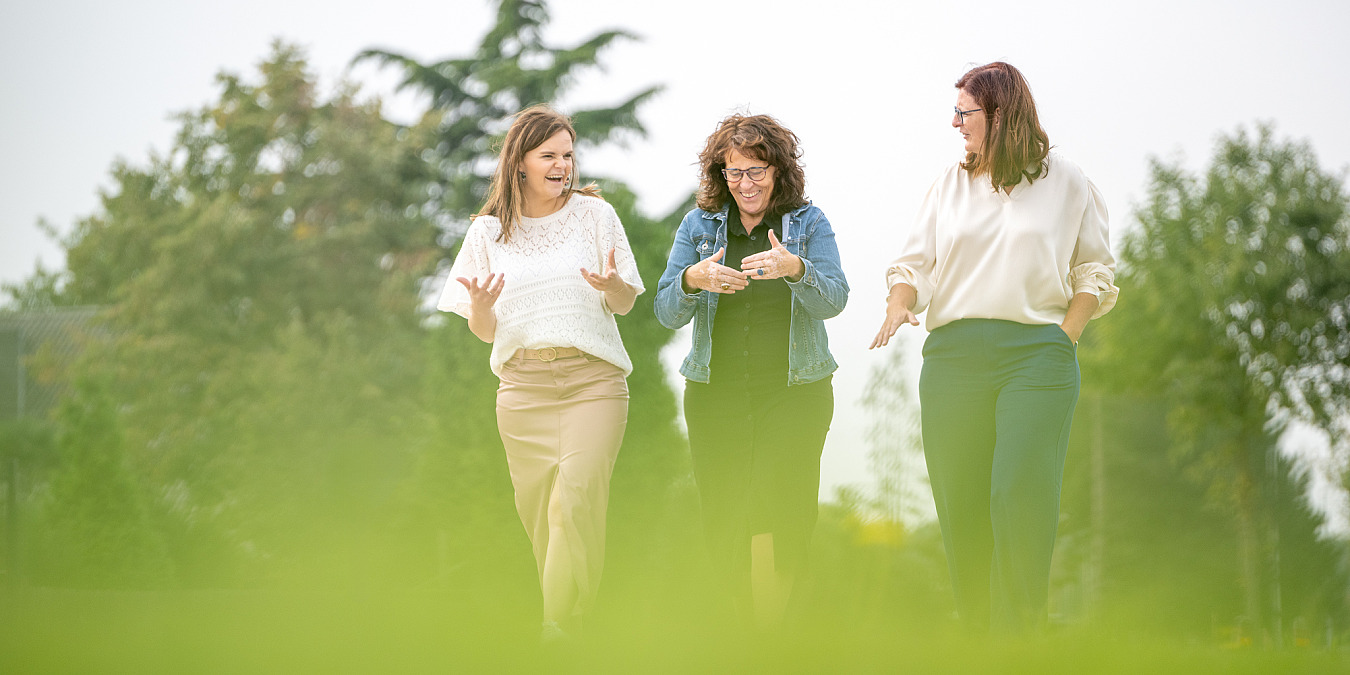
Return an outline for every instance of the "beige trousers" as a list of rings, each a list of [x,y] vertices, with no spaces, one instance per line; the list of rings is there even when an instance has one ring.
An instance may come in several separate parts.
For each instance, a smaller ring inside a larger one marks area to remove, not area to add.
[[[521,358],[518,353],[503,366],[496,408],[499,432],[505,448],[519,515],[532,544],[544,599],[545,619],[584,615],[594,601],[604,562],[606,516],[610,477],[625,431],[629,395],[623,370],[590,354],[548,362]]]

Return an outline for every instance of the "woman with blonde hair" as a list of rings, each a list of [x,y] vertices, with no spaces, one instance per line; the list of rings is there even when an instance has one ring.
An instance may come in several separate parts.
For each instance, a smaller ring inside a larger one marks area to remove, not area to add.
[[[886,270],[890,290],[885,319],[870,347],[884,346],[902,324],[919,325],[915,314],[927,310],[920,388],[924,450],[957,603],[962,618],[980,630],[992,625],[1003,633],[1034,629],[1045,620],[1051,559],[1056,533],[1061,482],[1071,421],[1079,390],[1076,344],[1088,321],[1111,310],[1117,297],[1104,198],[1077,165],[1051,151],[1028,84],[1013,65],[997,62],[972,69],[959,79],[952,125],[964,138],[964,160],[949,167],[931,187],[901,255]]]
[[[573,145],[576,135],[569,118],[547,107],[536,105],[518,114],[506,135],[486,204],[468,229],[437,307],[466,317],[471,332],[492,346],[489,366],[501,381],[497,394],[497,419],[515,492],[516,507],[532,545],[543,597],[542,639],[547,642],[576,634],[595,597],[604,561],[606,512],[610,477],[626,428],[628,401],[626,378],[632,369],[613,315],[627,313],[644,289],[626,235],[614,209],[599,197],[594,185],[578,190]]]

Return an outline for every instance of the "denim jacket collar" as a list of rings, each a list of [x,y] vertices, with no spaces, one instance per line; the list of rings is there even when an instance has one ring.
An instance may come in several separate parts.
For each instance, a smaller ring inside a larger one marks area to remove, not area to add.
[[[819,209],[809,203],[785,213],[784,246],[803,260],[805,270],[799,282],[788,282],[793,295],[787,384],[792,385],[815,381],[832,373],[838,367],[828,348],[828,340],[823,321],[840,313],[847,302],[848,285],[843,273],[833,230]],[[668,328],[678,328],[693,321],[694,329],[690,351],[680,369],[684,376],[695,382],[708,382],[710,374],[711,338],[718,297],[710,292],[684,293],[681,278],[688,267],[713,254],[726,243],[729,209],[732,203],[715,212],[696,209],[686,215],[677,232],[666,269],[659,282],[654,308],[658,320]]]
[[[800,223],[802,214],[813,205],[809,200],[804,204],[785,212],[782,217],[782,240],[787,240],[790,235],[790,223]],[[727,226],[731,204],[727,203],[719,211],[713,212],[704,211],[704,218],[718,221],[720,231],[724,234]]]

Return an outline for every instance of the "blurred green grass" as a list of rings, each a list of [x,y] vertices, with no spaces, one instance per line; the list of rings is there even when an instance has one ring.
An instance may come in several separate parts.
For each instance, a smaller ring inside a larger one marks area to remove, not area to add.
[[[636,598],[601,609],[583,640],[553,650],[538,646],[533,599],[523,594],[465,591],[176,591],[140,592],[27,589],[5,591],[0,616],[0,673],[481,673],[581,672],[594,673],[1250,673],[1350,673],[1350,657],[1343,653],[1313,650],[1264,650],[1100,633],[1081,627],[1062,628],[1025,640],[974,640],[952,632],[943,623],[921,626],[858,620],[830,611],[810,611],[776,636],[757,636],[739,628],[733,619],[692,601],[655,614],[628,607]]]

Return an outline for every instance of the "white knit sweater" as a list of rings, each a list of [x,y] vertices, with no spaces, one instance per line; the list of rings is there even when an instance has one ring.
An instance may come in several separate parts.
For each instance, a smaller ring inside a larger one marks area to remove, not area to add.
[[[471,224],[436,307],[468,317],[471,298],[457,277],[476,278],[482,284],[490,273],[505,273],[505,285],[494,307],[497,321],[490,360],[491,371],[500,376],[502,365],[520,348],[574,347],[614,364],[628,374],[633,370],[612,312],[606,304],[603,293],[588,285],[580,270],[603,273],[610,248],[615,249],[619,276],[640,294],[645,290],[623,227],[613,207],[600,198],[574,195],[562,209],[545,217],[520,219],[509,242],[500,242],[501,222],[494,216],[480,216]]]

